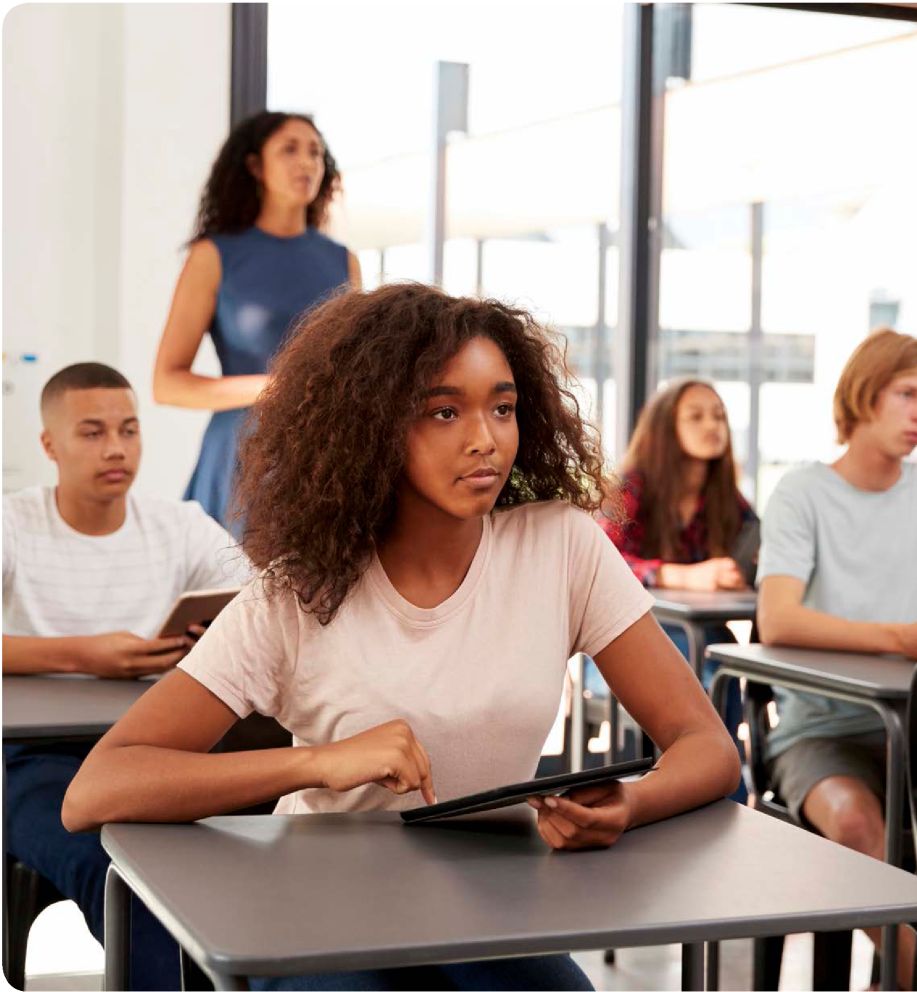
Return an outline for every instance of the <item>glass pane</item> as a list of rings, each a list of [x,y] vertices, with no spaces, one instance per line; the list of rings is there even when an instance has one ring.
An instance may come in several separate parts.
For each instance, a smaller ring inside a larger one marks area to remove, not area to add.
[[[343,171],[343,196],[335,208],[331,233],[362,254],[366,286],[405,279],[428,280],[432,270],[426,230],[430,202],[434,67],[440,59],[469,65],[468,134],[451,134],[447,150],[446,238],[442,283],[447,292],[493,296],[525,306],[569,337],[572,363],[582,379],[584,401],[612,439],[611,341],[617,317],[617,253],[614,243],[618,210],[622,8],[596,0],[571,0],[560,10],[556,2],[528,2],[523,11],[515,0],[476,3],[465,0],[394,0],[383,5],[340,0],[328,5],[269,5],[268,103],[271,108],[312,111]],[[302,46],[305,37],[348,40],[343,44]],[[603,293],[600,289],[602,251],[605,260]]]
[[[837,453],[830,406],[837,376],[849,353],[871,328],[882,322],[913,334],[917,327],[917,247],[912,234],[917,217],[917,129],[909,126],[911,94],[917,91],[917,27],[913,23],[728,4],[693,5],[690,79],[669,79],[665,98],[664,229],[660,276],[660,328],[656,351],[658,379],[693,372],[712,377],[724,394],[745,468],[756,465],[756,474],[744,484],[762,509],[779,476],[792,464],[814,459],[831,460]],[[752,205],[760,204],[760,296],[759,418],[751,424],[750,335],[754,326]]]

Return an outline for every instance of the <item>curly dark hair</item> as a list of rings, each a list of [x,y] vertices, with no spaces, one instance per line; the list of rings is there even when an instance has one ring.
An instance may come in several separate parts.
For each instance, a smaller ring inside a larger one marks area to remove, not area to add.
[[[393,518],[396,487],[404,465],[408,429],[422,411],[430,382],[466,342],[481,335],[494,341],[505,355],[517,385],[518,454],[509,477],[497,499],[498,507],[544,500],[562,500],[589,511],[614,494],[604,470],[600,437],[580,412],[558,337],[538,325],[529,313],[496,301],[454,297],[423,284],[401,283],[366,292],[344,292],[309,313],[273,360],[269,384],[251,411],[241,446],[236,508],[243,521],[243,548],[257,568],[264,570],[268,589],[292,589],[302,609],[323,624],[330,622],[352,586],[360,577]]]
[[[202,194],[191,243],[214,234],[239,232],[252,226],[258,216],[260,205],[257,181],[248,166],[247,159],[250,154],[260,155],[266,141],[289,120],[298,120],[309,124],[318,134],[324,148],[324,175],[316,196],[306,209],[306,224],[311,227],[320,227],[325,222],[330,202],[340,182],[340,175],[334,158],[311,116],[305,114],[269,111],[262,111],[242,121],[234,127],[217,156]]]

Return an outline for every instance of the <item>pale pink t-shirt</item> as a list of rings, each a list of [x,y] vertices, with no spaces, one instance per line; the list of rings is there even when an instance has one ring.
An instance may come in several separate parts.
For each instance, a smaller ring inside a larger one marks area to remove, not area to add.
[[[286,593],[268,598],[256,579],[224,610],[180,666],[243,718],[254,710],[277,719],[293,736],[294,745],[317,745],[339,740],[396,718],[406,719],[430,755],[435,789],[440,801],[532,777],[560,702],[567,659],[579,650],[594,656],[649,610],[653,602],[606,535],[587,514],[558,501],[502,509],[485,518],[481,542],[462,585],[448,599],[433,609],[420,609],[399,596],[376,557],[328,626],[322,627]],[[400,797],[373,783],[344,793],[312,788],[282,797],[276,812],[332,812],[411,808],[422,802],[418,792]]]

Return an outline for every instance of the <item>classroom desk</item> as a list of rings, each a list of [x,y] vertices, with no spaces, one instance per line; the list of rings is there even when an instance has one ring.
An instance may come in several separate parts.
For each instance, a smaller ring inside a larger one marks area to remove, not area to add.
[[[245,976],[292,975],[325,970],[381,968],[586,949],[683,943],[683,987],[702,989],[705,941],[894,923],[917,918],[917,877],[726,800],[677,817],[626,833],[611,850],[553,854],[536,835],[533,810],[523,807],[434,824],[406,826],[393,813],[215,817],[191,824],[111,824],[102,829],[102,844],[112,860],[106,887],[106,989],[124,989],[127,976],[129,890],[136,892],[220,990],[246,988]]]
[[[705,643],[704,628],[712,623],[721,624],[735,620],[755,620],[757,597],[753,590],[702,592],[672,589],[650,589],[655,601],[652,611],[658,622],[680,626],[687,634],[689,646],[689,661],[700,679],[704,659]]]
[[[136,680],[102,679],[91,676],[43,675],[16,676],[8,675],[2,679],[3,740],[8,743],[33,744],[51,742],[90,742],[102,736],[156,680]]]
[[[907,739],[906,734],[906,711],[915,662],[902,656],[848,653],[783,647],[771,647],[758,644],[744,645],[724,644],[711,646],[706,654],[721,664],[710,689],[714,704],[720,714],[724,712],[727,677],[732,676],[799,691],[807,691],[864,705],[878,712],[885,726],[887,743],[886,794],[885,816],[887,861],[894,866],[900,864],[902,855],[902,827],[905,797]],[[893,952],[883,955],[883,967],[894,968],[894,948],[897,936],[893,929],[885,938]]]

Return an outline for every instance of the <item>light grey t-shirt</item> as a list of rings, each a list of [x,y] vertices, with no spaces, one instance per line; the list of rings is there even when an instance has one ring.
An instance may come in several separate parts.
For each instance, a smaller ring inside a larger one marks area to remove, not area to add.
[[[763,522],[757,581],[773,575],[795,576],[806,584],[804,606],[853,621],[904,623],[917,621],[917,464],[905,462],[899,480],[888,490],[877,492],[861,490],[848,483],[828,465],[816,463],[787,473],[780,481],[768,503]],[[803,738],[848,736],[884,729],[879,717],[869,708],[812,694],[775,689],[780,721],[768,737],[768,755],[772,758]]]

